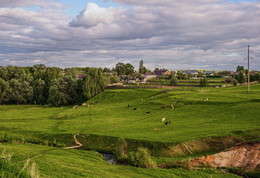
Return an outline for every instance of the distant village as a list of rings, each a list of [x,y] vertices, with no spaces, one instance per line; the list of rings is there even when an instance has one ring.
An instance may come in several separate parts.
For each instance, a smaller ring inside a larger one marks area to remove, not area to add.
[[[247,82],[247,78],[248,72],[243,66],[237,66],[236,71],[223,71],[201,70],[178,70],[174,71],[168,70],[164,68],[156,68],[152,71],[144,66],[144,60],[140,60],[138,71],[136,71],[132,65],[128,63],[127,64],[121,63],[116,64],[115,68],[109,69],[104,67],[103,72],[107,75],[114,76],[113,80],[109,82],[112,85],[124,85],[122,84],[131,85],[146,85],[150,84],[155,85],[163,85],[186,86],[192,86],[190,85],[199,86],[205,86],[209,85],[214,86],[223,86],[223,84],[230,84],[235,85]],[[260,81],[260,71],[250,71],[250,82]],[[81,73],[77,78],[82,78],[85,76]],[[204,80],[204,83],[201,81]]]

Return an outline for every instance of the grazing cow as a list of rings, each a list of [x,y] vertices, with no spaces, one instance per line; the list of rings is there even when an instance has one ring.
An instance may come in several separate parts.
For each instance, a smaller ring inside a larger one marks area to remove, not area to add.
[[[164,105],[162,105],[161,108],[164,109],[167,107]]]
[[[94,105],[89,105],[89,108],[94,108]]]
[[[163,124],[168,125],[168,122],[167,121]]]
[[[128,107],[130,107],[132,106],[128,104]]]
[[[78,106],[76,105],[72,107],[74,108],[72,109],[77,109]]]
[[[172,122],[170,121],[167,123],[170,124]]]
[[[86,103],[82,103],[82,106],[87,106],[87,104]]]
[[[133,110],[137,110],[139,108],[133,108]]]
[[[165,122],[166,120],[166,118],[162,118],[162,122]]]
[[[150,112],[146,112],[146,115],[150,115]]]
[[[203,101],[208,101],[208,98],[203,98]]]

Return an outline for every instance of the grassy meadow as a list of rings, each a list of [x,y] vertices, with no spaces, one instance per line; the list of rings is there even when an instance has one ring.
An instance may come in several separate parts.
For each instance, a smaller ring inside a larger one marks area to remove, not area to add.
[[[81,139],[84,143],[102,145],[101,143],[96,143],[94,138],[100,136],[115,138],[128,139],[134,142],[148,142],[162,144],[177,144],[192,141],[202,140],[206,138],[217,137],[215,138],[231,135],[239,136],[249,132],[254,135],[249,139],[259,140],[260,118],[260,84],[254,84],[250,93],[246,92],[246,86],[231,87],[225,88],[198,88],[194,91],[186,90],[138,89],[109,89],[87,102],[94,106],[94,108],[90,108],[86,106],[80,106],[74,110],[72,106],[62,107],[55,107],[31,105],[6,105],[0,106],[0,143],[0,151],[5,149],[13,154],[12,164],[16,164],[19,168],[23,167],[24,160],[31,158],[37,163],[38,170],[43,177],[102,177],[106,176],[113,177],[175,177],[208,177],[213,175],[213,177],[224,177],[228,175],[217,170],[206,169],[202,169],[190,171],[183,169],[144,169],[127,166],[117,165],[111,165],[104,161],[102,155],[94,151],[74,150],[62,150],[61,148],[68,145],[74,145],[73,135],[79,133],[85,137]],[[162,122],[163,117],[172,124],[166,125]],[[159,163],[169,159],[157,157]],[[83,141],[90,135],[94,135],[95,137],[90,137],[92,143],[88,140]],[[208,101],[203,101],[203,98],[208,98]],[[145,114],[150,111],[150,115]],[[234,175],[228,174],[229,177]],[[174,109],[170,106],[173,105]]]

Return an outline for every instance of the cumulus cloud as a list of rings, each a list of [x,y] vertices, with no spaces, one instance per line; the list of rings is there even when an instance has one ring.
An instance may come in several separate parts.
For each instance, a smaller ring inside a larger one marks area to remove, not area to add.
[[[71,23],[72,26],[76,26],[91,27],[95,26],[99,24],[108,24],[113,22],[115,17],[119,12],[120,10],[113,8],[103,8],[94,3],[89,3],[85,9],[85,10],[82,11],[80,15],[75,18]]]
[[[233,69],[238,65],[243,64],[247,45],[252,43],[254,50],[260,50],[260,35],[259,31],[260,25],[260,1],[253,2],[243,1],[239,3],[231,3],[225,0],[187,0],[183,1],[169,0],[152,0],[148,2],[133,0],[113,0],[113,2],[122,4],[118,7],[105,8],[93,3],[89,3],[84,10],[72,20],[54,6],[62,7],[63,5],[47,1],[37,0],[32,2],[28,0],[20,1],[12,1],[2,0],[0,4],[0,36],[2,40],[0,46],[0,57],[2,65],[15,63],[22,64],[32,63],[42,61],[42,63],[60,66],[107,66],[113,65],[119,61],[131,62],[137,65],[139,59],[144,59],[147,66],[151,68],[156,67],[167,67],[171,69],[200,68],[217,69]],[[21,8],[32,5],[41,5],[46,8],[39,11],[32,11]],[[253,62],[253,68],[259,70],[260,64]],[[255,53],[255,58],[260,57],[259,53]]]

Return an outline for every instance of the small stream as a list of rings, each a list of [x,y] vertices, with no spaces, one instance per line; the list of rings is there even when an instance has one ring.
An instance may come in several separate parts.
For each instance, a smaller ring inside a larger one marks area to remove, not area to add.
[[[118,164],[118,162],[115,155],[112,154],[102,153],[104,157],[104,160],[111,164]]]

